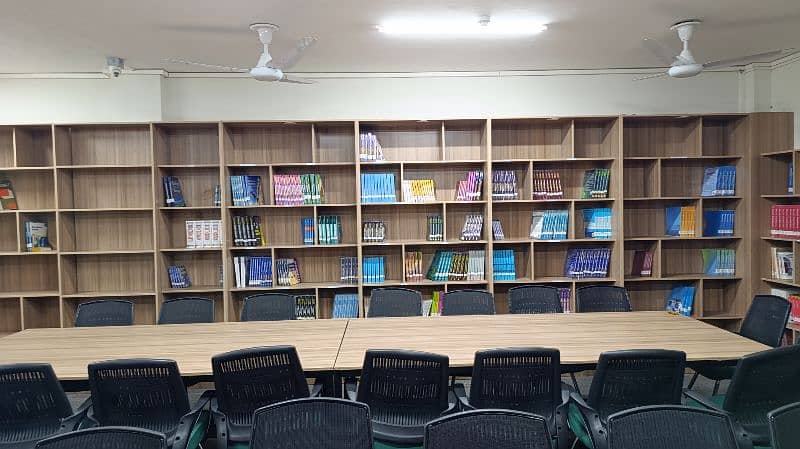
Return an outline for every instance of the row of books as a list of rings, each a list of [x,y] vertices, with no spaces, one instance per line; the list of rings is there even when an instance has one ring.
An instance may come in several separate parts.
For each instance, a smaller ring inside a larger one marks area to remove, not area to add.
[[[277,285],[282,286],[295,286],[300,284],[302,280],[298,262],[295,258],[283,258],[281,259],[277,259],[275,268],[277,281]]]
[[[492,224],[492,229],[493,239],[496,240],[503,240],[505,239],[505,235],[502,226],[501,221],[498,219],[493,219]]]
[[[379,283],[385,282],[386,279],[385,274],[385,257],[381,256],[371,256],[369,257],[363,257],[363,271],[362,275],[364,284]]]
[[[302,217],[301,220],[302,237],[304,245],[314,245],[315,241],[314,222],[313,217]]]
[[[701,197],[731,196],[735,196],[736,186],[736,166],[722,166],[720,167],[711,167],[705,168],[701,193]]]
[[[633,256],[631,267],[631,276],[648,277],[652,276],[652,272],[654,256],[654,252],[649,250],[635,250]]]
[[[48,236],[48,222],[40,219],[38,220],[28,220],[23,223],[26,251],[29,252],[40,252],[51,251],[52,249]]]
[[[357,294],[347,293],[338,293],[334,295],[333,303],[332,318],[338,319],[339,318],[357,318],[359,315],[359,298]]]
[[[736,272],[736,250],[724,248],[710,249],[701,249],[703,264],[703,271],[705,275],[722,276],[733,276]]]
[[[456,196],[455,200],[460,201],[477,201],[481,199],[482,186],[484,174],[482,170],[473,170],[468,172],[464,180],[458,181],[456,188]]]
[[[785,248],[774,246],[771,249],[772,277],[776,279],[793,280],[793,274],[794,256],[792,248]]]
[[[222,246],[222,220],[185,220],[186,242],[186,248],[218,248]]]
[[[406,251],[404,260],[405,274],[405,282],[421,282],[424,280],[425,274],[423,266],[423,253],[420,251]]]
[[[607,168],[597,168],[595,169],[590,169],[585,171],[584,176],[583,188],[581,194],[581,198],[585,199],[592,198],[608,198],[609,187],[611,170]]]
[[[688,285],[686,286],[676,286],[672,288],[668,296],[665,309],[668,313],[676,315],[691,316],[693,307],[695,292],[695,287]]]
[[[418,203],[431,202],[436,201],[435,188],[435,181],[428,179],[424,179],[422,180],[403,180],[402,183],[403,198],[404,202]]]
[[[564,276],[571,278],[603,278],[608,276],[608,271],[611,253],[611,248],[570,248],[565,259],[564,272]]]
[[[359,136],[359,155],[360,161],[367,162],[383,161],[385,160],[383,151],[380,143],[376,135],[370,132],[362,132]]]
[[[564,197],[564,195],[559,172],[555,170],[533,170],[533,198],[538,200],[547,199],[559,199]]]
[[[230,182],[232,201],[233,206],[254,206],[260,204],[260,199],[263,198],[261,183],[261,177],[252,175],[235,175],[230,177]]]
[[[188,288],[192,286],[192,283],[188,272],[185,266],[181,265],[172,265],[168,267],[168,275],[171,287],[171,288],[175,289],[182,288]]]
[[[275,174],[273,178],[275,201],[275,205],[289,205],[320,204],[323,202],[324,192],[322,181],[322,177],[318,174]]]
[[[361,173],[361,203],[392,203],[397,202],[395,187],[395,178],[394,173]]]
[[[362,240],[365,242],[384,242],[386,238],[386,227],[384,222],[380,220],[369,220],[362,223]]]
[[[568,232],[569,210],[537,210],[532,213],[530,230],[529,235],[531,239],[540,240],[562,240],[567,238]]]
[[[493,170],[492,175],[492,200],[514,200],[519,198],[517,190],[517,179],[516,172],[512,170]]]
[[[339,216],[320,215],[318,218],[318,241],[320,245],[331,245],[340,244],[342,241],[342,232],[341,217]]]
[[[166,207],[185,207],[186,205],[179,178],[176,176],[162,176],[162,182],[164,193],[165,202],[164,203]]]
[[[495,281],[510,280],[516,280],[515,255],[513,250],[502,250],[496,249],[493,253],[493,278]]]
[[[426,278],[433,281],[453,281],[472,280],[481,281],[485,279],[485,250],[473,250],[462,252],[458,252],[446,250],[437,250],[429,267]]]
[[[703,214],[704,224],[704,228],[703,235],[711,237],[733,236],[735,232],[735,210],[705,210]]]
[[[297,320],[311,320],[316,319],[316,306],[317,300],[316,295],[310,294],[295,295],[296,305],[295,311]]]
[[[667,207],[665,210],[665,232],[667,236],[690,237],[695,237],[696,233],[696,206],[687,206],[677,207]]]
[[[266,246],[266,239],[261,224],[261,220],[259,216],[232,216],[233,245],[237,247],[261,247]]]
[[[565,288],[563,287],[558,289],[559,296],[562,307],[563,313],[571,313],[571,296],[572,290],[569,288]]]
[[[11,180],[3,176],[0,176],[0,210],[17,210],[18,206],[13,187]]]
[[[474,241],[481,240],[482,236],[484,216],[480,214],[471,214],[466,216],[461,233],[460,240],[465,241]]]
[[[340,257],[340,282],[346,284],[357,284],[358,280],[358,257]]]
[[[436,215],[428,215],[427,218],[427,231],[428,229],[427,238],[428,241],[443,241],[444,239],[443,226],[444,220],[442,216]]]
[[[774,237],[796,239],[800,239],[800,205],[772,205],[770,213],[770,234]]]
[[[613,226],[612,221],[612,210],[609,208],[588,208],[586,209],[582,209],[582,213],[584,228],[584,235],[586,238],[599,239],[610,239],[612,236],[612,230]]]
[[[272,273],[273,269],[272,262],[272,257],[264,256],[233,256],[234,269],[234,273],[236,288],[257,287],[271,287],[273,284],[273,278]]]

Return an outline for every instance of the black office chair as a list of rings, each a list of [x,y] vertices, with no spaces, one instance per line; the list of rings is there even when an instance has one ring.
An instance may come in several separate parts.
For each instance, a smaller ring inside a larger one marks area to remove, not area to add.
[[[680,351],[660,350],[626,350],[601,353],[586,401],[579,393],[572,393],[568,416],[569,426],[585,447],[596,449],[607,449],[607,420],[612,414],[633,408],[650,405],[679,405],[681,401],[681,390],[683,383],[686,354]]]
[[[768,413],[768,417],[772,449],[795,449],[800,441],[800,431],[797,426],[800,426],[800,402],[783,406]]]
[[[162,303],[159,317],[158,324],[179,324],[202,323],[213,323],[215,319],[215,305],[213,300],[209,298],[197,297],[185,297],[167,300]]]
[[[551,439],[546,421],[541,416],[524,412],[509,410],[489,409],[462,412],[433,420],[425,426],[424,449],[551,449]]]
[[[166,437],[161,433],[143,429],[128,427],[98,427],[71,432],[46,439],[35,445],[36,449],[167,449]]]
[[[741,358],[738,363],[726,394],[709,398],[690,390],[683,392],[691,400],[690,404],[728,413],[742,426],[757,446],[769,446],[770,442],[768,414],[777,408],[800,401],[800,345],[792,345],[748,355]]]
[[[608,419],[608,448],[613,449],[752,449],[752,443],[743,431],[727,414],[678,405],[658,405],[634,408],[611,415]]]
[[[557,448],[565,449],[569,447],[569,437],[566,422],[567,407],[569,400],[569,391],[562,389],[559,350],[542,348],[510,348],[478,351],[475,355],[469,399],[462,384],[455,385],[455,391],[463,410],[480,409],[501,409],[522,411],[542,416],[546,421],[549,433],[557,438]]]
[[[75,327],[121,326],[126,326],[133,325],[134,321],[134,305],[132,301],[120,300],[103,299],[103,300],[85,302],[78,305],[75,318]]]
[[[269,321],[292,320],[296,320],[296,299],[293,295],[278,293],[267,293],[248,296],[244,300],[241,316],[241,321]]]
[[[774,295],[755,295],[739,331],[740,335],[774,348],[780,345],[789,317],[791,309],[791,303],[785,299]],[[687,388],[692,389],[699,375],[715,381],[713,395],[717,395],[722,380],[728,380],[733,377],[736,364],[736,360],[732,362],[696,362],[689,365],[695,372]]]
[[[495,302],[492,294],[483,290],[476,290],[464,289],[445,293],[442,298],[441,311],[441,316],[468,315],[495,315]]]
[[[368,317],[391,317],[422,316],[422,297],[420,292],[414,290],[402,288],[377,288],[372,290],[369,304]]]
[[[88,417],[95,425],[104,427],[111,426],[133,427],[151,430],[165,435],[167,447],[173,449],[195,449],[205,440],[209,425],[209,417],[206,408],[213,392],[206,391],[192,408],[176,362],[171,360],[132,359],[130,360],[117,360],[93,363],[88,366],[88,371],[92,405]]]
[[[214,356],[212,362],[216,396],[211,403],[211,411],[215,421],[217,430],[217,447],[221,449],[237,445],[246,445],[250,441],[254,412],[259,408],[284,401],[309,397],[309,389],[296,349],[292,346],[273,346],[238,350]],[[314,395],[318,395],[322,385],[315,387]]]
[[[421,352],[394,350],[367,350],[365,357],[360,380],[357,386],[352,383],[347,383],[347,392],[350,399],[367,404],[371,410],[374,439],[392,444],[419,444],[423,442],[425,425],[433,419],[452,413],[456,410],[456,405],[449,403],[448,377],[449,359],[445,356]]]
[[[592,285],[579,288],[576,291],[576,312],[580,313],[599,312],[628,312],[632,311],[631,301],[627,290],[623,287],[608,285]]]
[[[260,408],[254,413],[252,435],[250,449],[290,448],[295,449],[373,449],[372,432],[369,407],[364,404],[343,399],[325,398],[307,398],[286,401]]]
[[[552,286],[536,285],[524,285],[510,288],[508,292],[509,306],[509,313],[514,314],[533,314],[556,313],[563,313],[563,309],[560,298],[558,289]]]
[[[61,433],[77,429],[86,412],[88,401],[75,413],[52,368],[49,364],[23,364],[0,365],[0,448],[9,449],[32,449],[39,440]]]

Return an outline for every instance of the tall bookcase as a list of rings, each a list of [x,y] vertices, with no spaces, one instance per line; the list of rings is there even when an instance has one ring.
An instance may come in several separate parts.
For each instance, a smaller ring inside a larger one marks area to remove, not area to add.
[[[800,150],[792,150],[792,114],[759,113],[691,116],[629,116],[400,121],[150,123],[0,126],[0,171],[12,181],[20,210],[0,212],[0,334],[38,327],[71,327],[77,305],[86,301],[117,296],[135,300],[136,323],[154,323],[164,300],[181,296],[205,296],[215,300],[217,321],[238,321],[243,297],[268,290],[317,295],[317,317],[330,318],[336,293],[358,294],[363,317],[374,287],[407,286],[424,294],[467,288],[487,289],[496,295],[499,312],[506,312],[510,287],[539,282],[570,289],[573,307],[575,288],[597,283],[627,286],[636,310],[661,310],[672,287],[689,284],[696,288],[694,317],[731,329],[737,327],[753,295],[777,284],[800,288],[800,279],[779,282],[770,278],[769,247],[795,247],[797,242],[769,238],[768,206],[797,202],[798,195],[785,193],[788,163],[800,159]],[[421,251],[426,270],[438,249],[455,251],[480,249],[486,252],[485,281],[406,282],[405,252]],[[237,255],[297,259],[304,282],[294,287],[235,287],[233,260]],[[324,191],[323,205],[276,206],[273,180],[277,174],[321,174]],[[575,280],[562,276],[566,254],[572,248],[610,248],[609,277]],[[340,281],[339,257],[385,257],[386,282],[345,284]],[[568,238],[554,242],[529,239],[532,212],[553,209],[569,211]],[[303,245],[301,218],[334,215],[341,217],[342,239],[337,245]],[[735,197],[700,197],[704,167],[736,165],[737,185]],[[361,203],[360,180],[364,173],[394,173],[397,203]],[[186,248],[186,220],[222,220],[223,244],[218,248]],[[265,227],[266,247],[234,247],[232,220],[241,215],[258,216]],[[229,176],[260,175],[264,191],[261,205],[232,206]],[[703,275],[701,248],[737,249],[736,275],[724,277]],[[666,237],[664,207],[696,206],[696,237]],[[582,209],[607,206],[613,213],[613,237],[601,240],[584,238]],[[702,237],[704,210],[736,209],[736,233],[730,237]],[[52,252],[25,253],[24,222],[30,219],[47,220]],[[565,197],[543,201],[531,195],[536,170],[558,170]],[[608,198],[580,199],[585,170],[603,167],[611,172]],[[407,203],[403,197],[402,180],[434,179],[437,198],[429,203]],[[515,200],[492,200],[492,170],[515,171],[519,195]],[[456,185],[470,170],[486,173],[480,201],[456,201]],[[516,274],[515,281],[493,281],[492,256],[495,249],[514,249]],[[359,161],[359,134],[373,132],[383,147],[385,162]],[[187,207],[164,207],[162,176],[179,177]],[[643,249],[655,252],[652,277],[631,276],[633,252]],[[483,235],[476,241],[458,240],[466,215],[484,215]],[[362,222],[381,219],[386,225],[386,242],[377,243],[362,241]],[[170,289],[167,266],[185,265],[195,285],[186,289]],[[426,217],[439,214],[444,219],[444,240],[427,242]],[[500,219],[506,238],[493,240],[491,219]],[[221,185],[222,205],[214,205],[215,186]]]

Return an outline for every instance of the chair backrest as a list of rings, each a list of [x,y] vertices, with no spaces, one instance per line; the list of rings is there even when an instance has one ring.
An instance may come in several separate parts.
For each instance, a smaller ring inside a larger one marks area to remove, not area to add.
[[[212,358],[212,366],[218,407],[234,425],[250,424],[254,411],[262,407],[287,400],[309,397],[308,387],[296,349],[292,346],[275,346],[244,349],[217,355]]]
[[[796,402],[779,408],[768,413],[768,418],[770,430],[770,437],[773,449],[785,449],[796,448],[800,439],[798,436],[798,425],[800,425],[800,402]]]
[[[366,352],[357,393],[357,401],[380,408],[418,407],[442,410],[448,409],[448,384],[449,360],[447,356],[422,352],[398,350],[369,350]]]
[[[414,290],[402,288],[377,288],[372,290],[369,304],[368,317],[391,317],[422,316],[422,297],[420,292]]]
[[[96,427],[62,434],[40,441],[35,445],[36,449],[155,449],[166,449],[167,444],[165,435],[161,433],[132,427]]]
[[[488,409],[462,412],[446,416],[432,421],[425,426],[424,449],[551,449],[552,442],[547,423],[543,417],[533,414],[509,410]]]
[[[481,290],[467,290],[459,290],[445,293],[442,299],[441,312],[442,316],[463,315],[495,315],[495,305],[493,295],[487,291]]]
[[[686,354],[680,351],[662,350],[627,350],[605,352],[601,354],[592,381],[587,401],[599,414],[603,422],[609,416],[620,411],[642,406],[680,404],[686,358]]]
[[[536,285],[526,285],[510,288],[508,292],[509,308],[509,313],[516,314],[564,313],[560,298],[558,289],[552,286]]]
[[[632,308],[628,292],[624,287],[609,285],[595,285],[578,288],[576,291],[576,310],[579,313],[594,312],[631,312]]]
[[[213,323],[215,319],[215,305],[213,300],[209,298],[197,297],[185,297],[167,300],[162,303],[159,316],[158,324],[178,324],[201,323]]]
[[[715,411],[679,405],[659,405],[635,408],[616,413],[608,418],[608,449],[749,449],[753,445],[743,435],[727,414]]]
[[[293,295],[278,293],[267,293],[252,295],[244,298],[241,316],[241,321],[269,321],[292,320],[296,320],[296,299]]]
[[[59,430],[61,419],[69,416],[74,412],[50,364],[14,364],[10,365],[0,365],[0,448],[5,442],[30,440],[29,432],[36,427],[43,427],[43,432],[40,437]]]
[[[723,408],[734,415],[735,419],[744,426],[768,426],[767,413],[780,407],[800,401],[800,345],[792,345],[748,355],[740,358],[724,399]]]
[[[75,327],[117,326],[121,326],[132,325],[134,321],[134,305],[131,301],[105,299],[78,304],[75,320]]]
[[[249,449],[289,448],[302,449],[372,449],[372,429],[369,409],[367,405],[349,400],[329,398],[307,398],[286,401],[260,408],[254,414],[252,431]]]
[[[791,310],[791,303],[785,299],[774,295],[755,295],[741,326],[739,333],[743,336],[774,348],[780,345]]]
[[[176,362],[171,360],[136,359],[90,363],[88,367],[89,382],[91,393],[93,418],[102,426],[127,426],[147,429],[162,432],[167,432],[176,427],[181,417],[190,410],[189,399]]]
[[[484,409],[488,408],[518,410],[550,416],[561,401],[560,351],[556,349],[536,348],[508,348],[478,351],[475,355],[469,398],[470,405],[476,408]]]

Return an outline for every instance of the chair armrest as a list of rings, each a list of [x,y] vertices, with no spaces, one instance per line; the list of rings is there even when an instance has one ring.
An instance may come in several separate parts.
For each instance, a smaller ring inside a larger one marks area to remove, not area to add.
[[[316,381],[312,388],[310,395],[310,397],[322,397],[322,392],[324,384],[322,382]]]
[[[209,406],[212,420],[214,421],[214,426],[216,430],[216,449],[228,449],[228,433],[227,418],[225,414],[219,411],[217,400],[215,397],[211,399]]]
[[[451,414],[455,413],[459,411],[459,407],[458,403],[453,403],[448,405],[450,406],[439,415],[441,417],[447,416]]]
[[[357,390],[358,386],[356,382],[346,382],[345,384],[345,388],[348,399],[355,401],[357,400]]]
[[[469,404],[467,395],[466,390],[464,384],[456,383],[453,387],[453,393],[455,394],[457,401],[457,405],[460,411],[474,410],[475,408]]]
[[[172,448],[174,449],[183,448],[188,444],[191,433],[197,423],[205,411],[207,414],[207,408],[211,399],[215,396],[215,391],[211,390],[206,390],[201,396],[190,411],[183,416],[181,418],[174,434]]]
[[[569,407],[574,406],[580,414],[592,441],[594,449],[607,449],[607,443],[605,425],[602,421],[599,413],[594,408],[587,404],[583,397],[573,390],[570,395]]]
[[[720,412],[727,413],[721,408],[717,404],[713,403],[710,399],[696,392],[691,390],[685,389],[683,392],[684,396],[699,403],[702,406],[708,409],[713,410]]]
[[[91,398],[87,398],[78,408],[73,415],[66,417],[61,420],[61,428],[59,433],[69,432],[80,429],[92,404]]]

